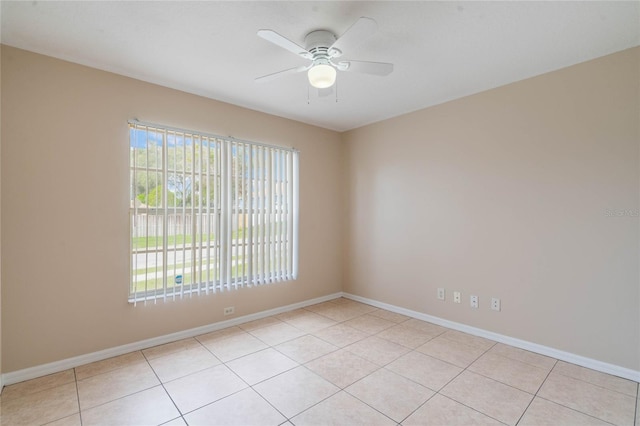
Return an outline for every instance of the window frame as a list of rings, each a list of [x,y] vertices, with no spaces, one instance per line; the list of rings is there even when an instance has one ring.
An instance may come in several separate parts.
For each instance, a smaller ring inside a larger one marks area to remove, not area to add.
[[[129,176],[130,206],[129,257],[130,261],[129,302],[134,303],[172,299],[298,279],[299,209],[299,150],[133,120],[128,122],[129,134]],[[173,215],[175,223],[182,222],[183,232],[180,239],[178,229],[168,228]],[[143,203],[140,199],[139,174],[144,177]],[[180,249],[182,253],[181,274],[177,274],[176,263]],[[154,253],[153,272],[149,272],[150,251]],[[141,149],[144,153],[143,166],[136,163]],[[155,181],[153,200],[149,188],[149,180]],[[179,149],[182,150],[182,169],[178,170]],[[139,255],[144,261],[144,274],[140,273]],[[138,280],[143,274],[144,290],[139,290]],[[149,226],[152,217],[155,225],[150,235]],[[140,132],[144,135],[144,146],[138,139]],[[173,264],[169,264],[169,252],[173,253]],[[137,245],[141,234],[145,245]],[[155,152],[150,163],[150,148]],[[174,157],[171,169],[170,162],[172,149]],[[149,288],[150,276],[156,277]],[[191,274],[186,274],[188,262]],[[189,219],[191,232],[186,228]],[[155,245],[148,245],[152,237]],[[173,266],[173,276],[168,272]]]

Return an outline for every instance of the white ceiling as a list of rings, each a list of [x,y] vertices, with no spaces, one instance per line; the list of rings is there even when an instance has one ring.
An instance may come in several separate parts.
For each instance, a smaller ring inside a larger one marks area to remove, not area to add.
[[[195,2],[177,1],[109,2],[3,1],[1,5],[1,37],[2,43],[253,109],[339,131],[347,130],[561,68],[635,46],[640,45],[640,2],[554,2],[367,2],[269,2]],[[378,31],[352,52],[345,52],[344,58],[395,63],[394,73],[386,77],[341,72],[338,76],[337,103],[335,96],[320,98],[308,86],[305,73],[289,75],[270,83],[256,84],[253,78],[305,64],[305,60],[256,36],[258,29],[272,29],[303,46],[305,34],[317,29],[327,29],[339,36],[361,15],[378,21]]]

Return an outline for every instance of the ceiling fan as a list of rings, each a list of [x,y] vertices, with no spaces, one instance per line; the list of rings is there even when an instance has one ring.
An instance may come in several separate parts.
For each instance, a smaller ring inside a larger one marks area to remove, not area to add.
[[[332,32],[325,30],[316,30],[306,35],[304,48],[272,30],[259,30],[256,35],[301,57],[312,61],[307,65],[299,66],[263,76],[255,79],[256,82],[267,82],[285,75],[307,71],[309,83],[314,87],[321,89],[329,88],[335,83],[337,71],[346,71],[385,76],[393,72],[393,64],[389,63],[346,60],[337,60],[345,51],[349,51],[375,32],[377,28],[377,24],[375,20],[365,17],[361,17],[338,39]]]

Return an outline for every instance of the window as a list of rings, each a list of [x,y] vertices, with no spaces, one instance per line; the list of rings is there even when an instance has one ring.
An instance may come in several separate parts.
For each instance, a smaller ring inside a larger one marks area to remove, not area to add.
[[[298,206],[298,154],[295,150],[142,123],[129,122],[130,134],[130,225],[131,245],[130,302],[178,298],[254,285],[260,285],[297,278]]]

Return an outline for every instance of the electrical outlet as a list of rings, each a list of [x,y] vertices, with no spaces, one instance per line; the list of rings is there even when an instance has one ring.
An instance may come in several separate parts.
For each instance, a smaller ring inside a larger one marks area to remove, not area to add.
[[[438,288],[437,291],[437,299],[445,301],[445,289],[443,288]]]
[[[501,302],[499,298],[492,298],[491,301],[491,309],[496,311],[500,311],[501,309]]]
[[[230,315],[235,313],[235,308],[233,307],[227,307],[225,308],[224,309],[224,316]]]
[[[478,308],[479,302],[478,296],[472,295],[470,297],[470,307],[473,308]]]
[[[454,303],[461,303],[461,293],[457,291],[454,291],[453,295],[453,299]]]

